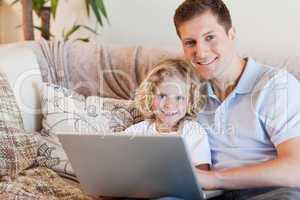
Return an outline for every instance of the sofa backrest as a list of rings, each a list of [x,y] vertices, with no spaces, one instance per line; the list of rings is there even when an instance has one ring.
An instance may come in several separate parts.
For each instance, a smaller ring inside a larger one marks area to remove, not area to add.
[[[0,70],[5,73],[12,88],[16,99],[16,101],[19,106],[23,120],[25,131],[39,131],[41,128],[41,121],[42,117],[40,109],[40,105],[41,105],[39,92],[42,82],[41,74],[37,60],[35,55],[31,49],[20,45],[2,45],[0,48]]]
[[[251,54],[247,53],[249,54],[242,54],[243,57],[250,56],[256,60],[257,62],[268,65],[278,68],[281,68],[286,70],[292,74],[299,80],[300,80],[300,55],[299,57],[293,56],[295,57],[291,57],[277,56],[267,55]]]
[[[57,41],[47,42],[42,40],[38,42],[43,53],[42,55],[34,48],[38,56],[38,60],[42,71],[43,80],[66,87],[86,96],[91,96],[96,95],[104,97],[123,99],[130,99],[135,89],[141,82],[154,65],[161,60],[170,57],[176,57],[181,55],[177,49],[150,48],[138,45],[123,45],[103,44],[99,42],[94,42],[84,43],[80,41],[71,41],[63,42]],[[44,62],[45,58],[47,62]]]
[[[181,55],[180,50],[170,48],[169,50],[157,48],[152,48],[141,46],[108,45],[93,43],[75,43],[67,47],[67,62],[69,69],[70,85],[72,89],[78,89],[77,92],[87,95],[97,95],[114,98],[128,99],[153,65],[163,58],[170,57],[176,57]],[[49,66],[56,62],[57,57],[47,57],[38,42],[23,42],[18,44],[4,45],[0,45],[0,70],[5,72],[12,87],[23,118],[25,129],[29,131],[39,131],[41,128],[41,121],[42,117],[40,109],[40,101],[39,88],[42,82],[41,70],[44,70],[44,80],[47,81],[45,77],[46,72]],[[300,57],[278,57],[258,55],[251,54],[251,56],[259,62],[286,69],[300,80]],[[83,82],[87,82],[92,84],[84,84],[84,85],[92,88],[82,88],[76,86]],[[106,71],[117,73],[103,73]]]
[[[127,45],[105,44],[93,41],[88,43],[78,42],[69,42],[65,43],[56,41],[47,43],[49,42],[43,42],[27,43],[26,45],[33,49],[38,58],[38,62],[42,71],[43,80],[67,87],[76,91],[86,96],[97,95],[104,97],[123,99],[128,99],[132,98],[135,90],[147,74],[157,62],[163,59],[171,57],[182,57],[181,49],[177,48],[159,48],[136,45]],[[269,55],[261,55],[252,53],[249,55],[259,62],[277,67],[283,67],[300,79],[300,57],[280,57]],[[243,57],[248,54],[242,54]],[[51,77],[55,77],[53,81]]]

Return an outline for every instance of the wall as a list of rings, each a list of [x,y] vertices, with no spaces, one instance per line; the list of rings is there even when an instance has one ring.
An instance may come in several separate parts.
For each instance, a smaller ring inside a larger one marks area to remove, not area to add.
[[[299,13],[300,4],[300,0],[288,0],[284,1],[274,0],[242,0],[244,1],[224,0],[231,12],[234,25],[237,31],[237,47],[242,51],[252,52],[253,51],[264,54],[290,56],[300,55],[300,39],[298,39],[300,34],[300,11]],[[172,20],[174,10],[183,0],[147,0],[147,2],[139,0],[122,1],[118,0],[109,0],[108,3],[112,21],[110,28],[105,30],[105,39],[108,41],[122,43],[141,43],[149,45],[174,45],[179,46],[178,38],[176,36]]]
[[[3,20],[2,19],[2,14],[3,10],[2,12],[1,1],[0,4],[0,45],[3,39],[2,40],[3,36],[3,33],[5,32],[1,31],[2,29]]]
[[[2,29],[3,20],[2,19],[2,14],[3,10],[2,12],[1,2],[0,5],[0,45],[3,40],[2,37],[3,39],[3,35],[1,35],[5,32],[1,31]]]
[[[299,37],[300,33],[300,11],[299,13],[300,4],[300,0],[287,0],[283,1],[275,0],[249,0],[239,1],[225,0],[232,13],[233,22],[237,29],[238,33],[237,43],[240,49],[245,49],[251,52],[253,51],[265,54],[273,55],[296,56],[300,56],[300,41]]]
[[[21,6],[17,5],[13,7],[9,5],[10,1],[3,1],[0,7],[0,42],[3,43],[15,42],[16,41],[22,40],[22,37],[21,28],[17,28],[17,26],[21,25],[21,21],[18,19],[21,19]]]
[[[21,3],[16,3],[12,5],[13,0],[2,0],[2,5],[0,5],[0,43],[9,43],[21,41],[23,40],[22,23],[22,10]],[[33,12],[33,16],[35,23],[36,26],[40,26],[39,20],[37,16]],[[35,37],[38,38],[40,37],[40,32],[36,30],[35,33]]]
[[[287,0],[283,1],[275,0],[245,0],[241,1],[225,0],[225,2],[231,10],[233,21],[238,33],[237,42],[238,48],[243,51],[253,51],[264,54],[290,56],[300,55],[300,20],[300,12],[297,12],[300,7],[300,0]],[[97,28],[101,35],[97,38],[106,42],[129,44],[144,44],[150,46],[174,46],[179,48],[180,44],[176,35],[172,20],[174,10],[183,0],[107,0],[105,1],[110,19],[110,25],[103,28]],[[70,27],[74,22],[87,24],[95,29],[95,19],[87,20],[83,0],[61,0],[58,10],[58,15],[51,31],[60,38],[63,27]],[[21,16],[16,8],[12,11],[10,10],[9,14],[14,13],[8,17],[8,10],[2,13],[2,18],[5,18],[4,28],[0,23],[1,35],[5,29],[4,37],[2,37],[3,42],[8,42],[21,40],[20,31],[13,28],[16,25],[21,23],[16,18]],[[91,36],[86,31],[82,31],[83,36]],[[75,37],[81,36],[79,32]]]
[[[107,3],[109,11],[107,12],[111,13],[111,25],[105,28],[104,31],[105,40],[121,43],[129,43],[140,44],[140,43],[152,46],[157,46],[161,45],[166,46],[179,46],[179,41],[177,38],[175,29],[173,25],[173,16],[175,8],[183,1],[179,0],[146,0],[148,1],[134,0],[127,1],[109,0]]]

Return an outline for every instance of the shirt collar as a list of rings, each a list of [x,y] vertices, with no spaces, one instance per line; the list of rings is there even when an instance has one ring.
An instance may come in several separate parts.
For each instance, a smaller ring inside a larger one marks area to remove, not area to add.
[[[261,66],[257,63],[251,58],[245,58],[246,62],[246,65],[242,75],[236,87],[233,92],[237,93],[238,94],[245,94],[250,93],[254,86],[256,82],[256,78],[261,72]],[[211,84],[209,83],[208,82],[207,88],[207,92],[208,96],[214,98],[218,99],[214,92]]]
[[[218,99],[218,98],[215,94],[213,90],[212,86],[210,82],[208,82],[207,85],[207,95],[212,98]]]
[[[241,77],[235,89],[235,92],[239,94],[246,94],[251,92],[255,85],[257,81],[257,78],[262,71],[262,67],[251,58],[245,58],[247,63],[246,64],[245,68]]]

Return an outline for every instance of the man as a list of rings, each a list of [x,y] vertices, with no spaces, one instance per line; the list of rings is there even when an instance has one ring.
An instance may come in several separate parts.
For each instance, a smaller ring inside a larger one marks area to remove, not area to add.
[[[300,88],[298,81],[291,75],[285,71],[256,63],[252,58],[241,58],[236,51],[234,43],[235,35],[235,30],[232,26],[230,14],[222,0],[186,0],[176,10],[174,20],[177,33],[181,41],[186,58],[190,60],[197,69],[201,77],[209,82],[207,88],[208,99],[205,111],[199,115],[199,122],[206,128],[209,133],[212,155],[212,170],[208,172],[199,170],[198,175],[202,186],[206,189],[223,189],[227,191],[220,199],[246,199],[250,198],[257,199],[300,199],[300,152],[300,96],[298,95]]]

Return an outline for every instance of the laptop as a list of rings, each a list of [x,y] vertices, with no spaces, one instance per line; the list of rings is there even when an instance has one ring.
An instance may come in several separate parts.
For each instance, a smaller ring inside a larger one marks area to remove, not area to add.
[[[221,194],[221,191],[203,191],[196,178],[194,168],[191,163],[191,160],[185,146],[184,140],[178,136],[147,136],[137,135],[133,136],[121,134],[102,135],[98,133],[92,134],[84,134],[76,135],[68,133],[59,133],[58,136],[79,180],[83,190],[88,194],[95,197],[103,196],[114,197],[145,198],[156,198],[169,196],[192,200],[198,200],[211,198]]]

